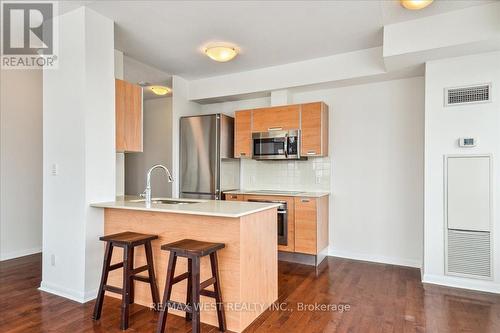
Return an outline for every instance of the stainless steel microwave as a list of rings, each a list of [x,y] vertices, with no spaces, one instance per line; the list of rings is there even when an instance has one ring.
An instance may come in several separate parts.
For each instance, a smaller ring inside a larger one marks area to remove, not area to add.
[[[253,159],[260,160],[293,159],[301,159],[300,152],[300,130],[290,130],[286,131],[274,131],[255,133],[252,134]]]

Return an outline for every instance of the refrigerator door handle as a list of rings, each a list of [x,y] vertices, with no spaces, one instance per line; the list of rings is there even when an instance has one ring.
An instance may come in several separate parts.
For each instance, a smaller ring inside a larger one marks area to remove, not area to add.
[[[215,200],[219,200],[220,198],[220,146],[219,148],[220,140],[220,133],[221,129],[220,122],[220,116],[218,113],[216,116],[215,127],[216,131],[215,136],[215,141],[216,159],[215,163],[214,184]]]

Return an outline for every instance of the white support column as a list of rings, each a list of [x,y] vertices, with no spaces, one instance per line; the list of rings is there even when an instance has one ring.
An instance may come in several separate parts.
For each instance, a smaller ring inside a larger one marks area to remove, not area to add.
[[[89,203],[115,200],[115,173],[114,42],[113,21],[85,7],[80,8],[59,16],[59,37],[60,45],[59,68],[44,70],[43,81],[43,192],[43,252],[41,289],[82,303],[95,297],[98,285],[102,262],[103,246],[97,237],[103,234],[103,211],[89,207]]]

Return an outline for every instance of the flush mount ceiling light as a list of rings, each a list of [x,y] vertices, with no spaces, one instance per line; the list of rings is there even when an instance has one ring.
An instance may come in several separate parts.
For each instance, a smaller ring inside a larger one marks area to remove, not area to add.
[[[213,60],[219,62],[226,62],[232,60],[238,53],[238,52],[237,48],[233,46],[223,45],[217,44],[219,45],[211,45],[204,48],[204,51],[207,56]]]
[[[150,87],[151,91],[157,95],[158,95],[162,96],[167,94],[171,92],[171,88],[162,86],[152,86]]]
[[[424,8],[430,5],[433,1],[434,0],[401,0],[401,5],[407,9],[412,10],[419,10]]]

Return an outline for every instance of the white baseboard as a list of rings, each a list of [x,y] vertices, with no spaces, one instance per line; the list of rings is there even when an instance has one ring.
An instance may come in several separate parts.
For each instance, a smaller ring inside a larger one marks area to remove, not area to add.
[[[427,274],[424,274],[422,280],[423,284],[424,283],[439,285],[448,287],[464,289],[492,293],[500,294],[500,284],[496,283],[492,281],[478,280],[458,277]]]
[[[24,249],[0,254],[0,261],[3,261],[17,258],[42,252],[42,248],[40,247],[34,247],[36,248]]]
[[[401,258],[381,256],[377,255],[356,253],[345,251],[335,249],[330,247],[329,252],[329,256],[339,257],[349,259],[365,261],[387,264],[403,266],[411,267],[421,269],[422,265],[421,261],[412,259]]]
[[[96,298],[98,290],[93,290],[84,292],[76,290],[63,287],[42,281],[40,286],[38,289],[42,291],[46,292],[62,297],[81,303],[85,303]]]

